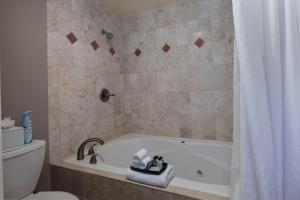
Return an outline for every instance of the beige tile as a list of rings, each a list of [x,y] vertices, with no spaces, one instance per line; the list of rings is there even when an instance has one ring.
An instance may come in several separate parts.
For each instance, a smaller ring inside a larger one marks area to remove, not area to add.
[[[226,30],[225,23],[225,15],[226,14],[223,13],[219,14],[211,16],[211,38],[214,40],[220,40],[225,39],[225,34]]]
[[[181,68],[183,69],[179,69],[169,70],[164,73],[166,73],[166,77],[167,91],[170,92],[183,92],[188,91],[189,87],[189,79],[188,68]]]
[[[216,138],[216,119],[215,115],[209,114],[198,114],[196,115],[192,115],[192,121],[191,125],[192,129],[192,138],[201,139],[211,140],[215,140]]]
[[[199,93],[197,92],[192,92],[190,93],[191,105],[191,112],[194,114],[199,114],[197,113],[206,114],[225,114],[232,113],[232,91],[230,90],[217,90],[213,91],[203,91]]]
[[[118,136],[123,133],[129,133],[136,132],[144,134],[153,134],[178,137],[225,140],[230,141],[232,137],[232,81],[234,32],[233,27],[232,4],[230,0],[199,0],[177,1],[168,5],[131,15],[119,17],[103,9],[101,5],[95,0],[88,1],[78,0],[66,0],[62,2],[57,0],[47,0],[48,33],[49,125],[52,131],[60,129],[60,146],[59,151],[52,152],[54,159],[66,157],[86,137],[99,137],[110,139]],[[98,95],[103,87],[118,95],[105,104],[99,101]],[[100,34],[103,28],[114,33],[114,40],[108,41]],[[79,40],[73,46],[66,38],[67,32],[74,32]],[[206,42],[200,49],[193,44],[200,37]],[[89,45],[94,39],[100,44],[100,48],[96,51]],[[162,52],[161,48],[166,42],[171,48],[168,53]],[[108,50],[112,45],[116,50],[116,54],[112,57]],[[141,49],[142,53],[139,58],[133,53],[136,48]]]
[[[222,40],[217,40],[213,42],[212,43],[212,47],[213,63],[215,65],[221,65],[225,63],[226,63],[226,40],[224,39],[220,39]]]
[[[59,128],[60,126],[60,105],[59,96],[55,95],[57,96],[49,96],[48,99],[48,111],[49,125],[49,129]]]
[[[86,94],[85,87],[84,89],[85,83],[85,78],[84,80],[85,75],[85,71],[84,68],[76,68],[65,66],[61,66],[59,69],[59,94],[62,95],[79,95],[81,96]]]
[[[58,7],[56,13],[56,30],[57,30],[61,33],[66,35],[67,34],[71,32],[72,32],[72,22],[71,24],[72,18],[72,11],[63,7]]]
[[[221,65],[219,66],[216,65],[212,66],[208,66],[192,67],[189,69],[190,85],[190,90],[195,92],[199,92],[205,90],[223,90],[232,89],[233,85],[233,72],[231,67],[227,67],[226,65]]]
[[[223,141],[232,142],[233,138],[232,139],[233,131],[233,116],[231,115],[218,115],[220,116],[216,116],[216,136],[217,140]]]
[[[181,115],[190,114],[190,93],[188,92],[168,92],[166,97],[167,105],[167,113],[173,115]]]
[[[91,95],[96,95],[97,93],[97,73],[96,75],[97,71],[94,69],[85,69],[84,82],[85,80],[84,93],[84,94]]]
[[[213,62],[213,53],[212,46],[213,48],[212,42],[208,41],[205,41],[204,45],[200,48],[199,48],[193,44],[188,46],[187,53],[188,58],[188,62],[189,66],[211,66]]]
[[[53,65],[55,66],[48,66],[48,94],[49,96],[58,95],[59,93],[59,66]]]
[[[60,137],[59,128],[53,128],[55,129],[50,128],[49,131],[49,151],[50,163],[51,163],[55,162],[60,161]]]

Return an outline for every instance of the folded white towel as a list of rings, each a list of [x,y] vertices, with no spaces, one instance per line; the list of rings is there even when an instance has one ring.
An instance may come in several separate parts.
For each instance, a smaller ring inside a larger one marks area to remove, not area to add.
[[[142,169],[146,169],[148,165],[152,160],[152,157],[148,156],[147,156],[140,161],[132,161],[131,164],[132,167]]]
[[[146,169],[150,161],[151,162],[152,161],[152,157],[148,156],[147,156],[143,159],[142,160],[140,163],[138,168],[142,169]]]
[[[175,172],[174,167],[171,165],[169,165],[165,171],[160,175],[154,175],[146,174],[134,171],[130,169],[128,169],[127,174],[127,179],[138,182],[150,185],[161,187],[167,187],[170,181],[174,178]]]
[[[133,158],[132,162],[135,163],[139,164],[147,155],[147,151],[146,149],[142,149],[140,150],[136,153],[135,154]]]

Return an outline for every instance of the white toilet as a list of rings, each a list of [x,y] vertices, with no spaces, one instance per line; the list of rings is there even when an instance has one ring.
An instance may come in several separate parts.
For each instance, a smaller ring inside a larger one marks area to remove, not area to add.
[[[45,155],[45,149],[46,145],[45,141],[38,140],[34,140],[32,143],[21,148],[4,153],[3,154],[3,164],[4,186],[4,199],[24,199],[28,200],[32,199],[39,200],[79,200],[76,196],[66,192],[40,192],[36,194],[32,194],[37,184],[42,168]]]

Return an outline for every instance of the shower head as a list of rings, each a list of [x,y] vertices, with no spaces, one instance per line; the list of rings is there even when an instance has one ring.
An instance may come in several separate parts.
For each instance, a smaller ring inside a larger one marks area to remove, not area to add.
[[[102,32],[103,36],[104,34],[108,40],[114,39],[113,38],[113,33],[109,32],[108,32],[103,29]]]

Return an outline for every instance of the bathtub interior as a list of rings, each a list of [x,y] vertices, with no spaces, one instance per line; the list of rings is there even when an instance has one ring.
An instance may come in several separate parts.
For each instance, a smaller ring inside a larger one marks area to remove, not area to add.
[[[182,140],[176,139],[169,140],[163,139],[157,139],[149,137],[135,137],[131,135],[131,137],[114,141],[105,145],[106,146],[96,149],[102,157],[105,164],[116,166],[123,168],[128,168],[130,164],[133,154],[142,148],[146,148],[150,155],[160,155],[164,157],[165,162],[172,164],[175,168],[175,175],[177,177],[193,181],[219,185],[230,185],[230,172],[231,150],[231,146],[227,144],[215,142],[199,141],[195,142],[195,140],[186,140],[182,144]]]

